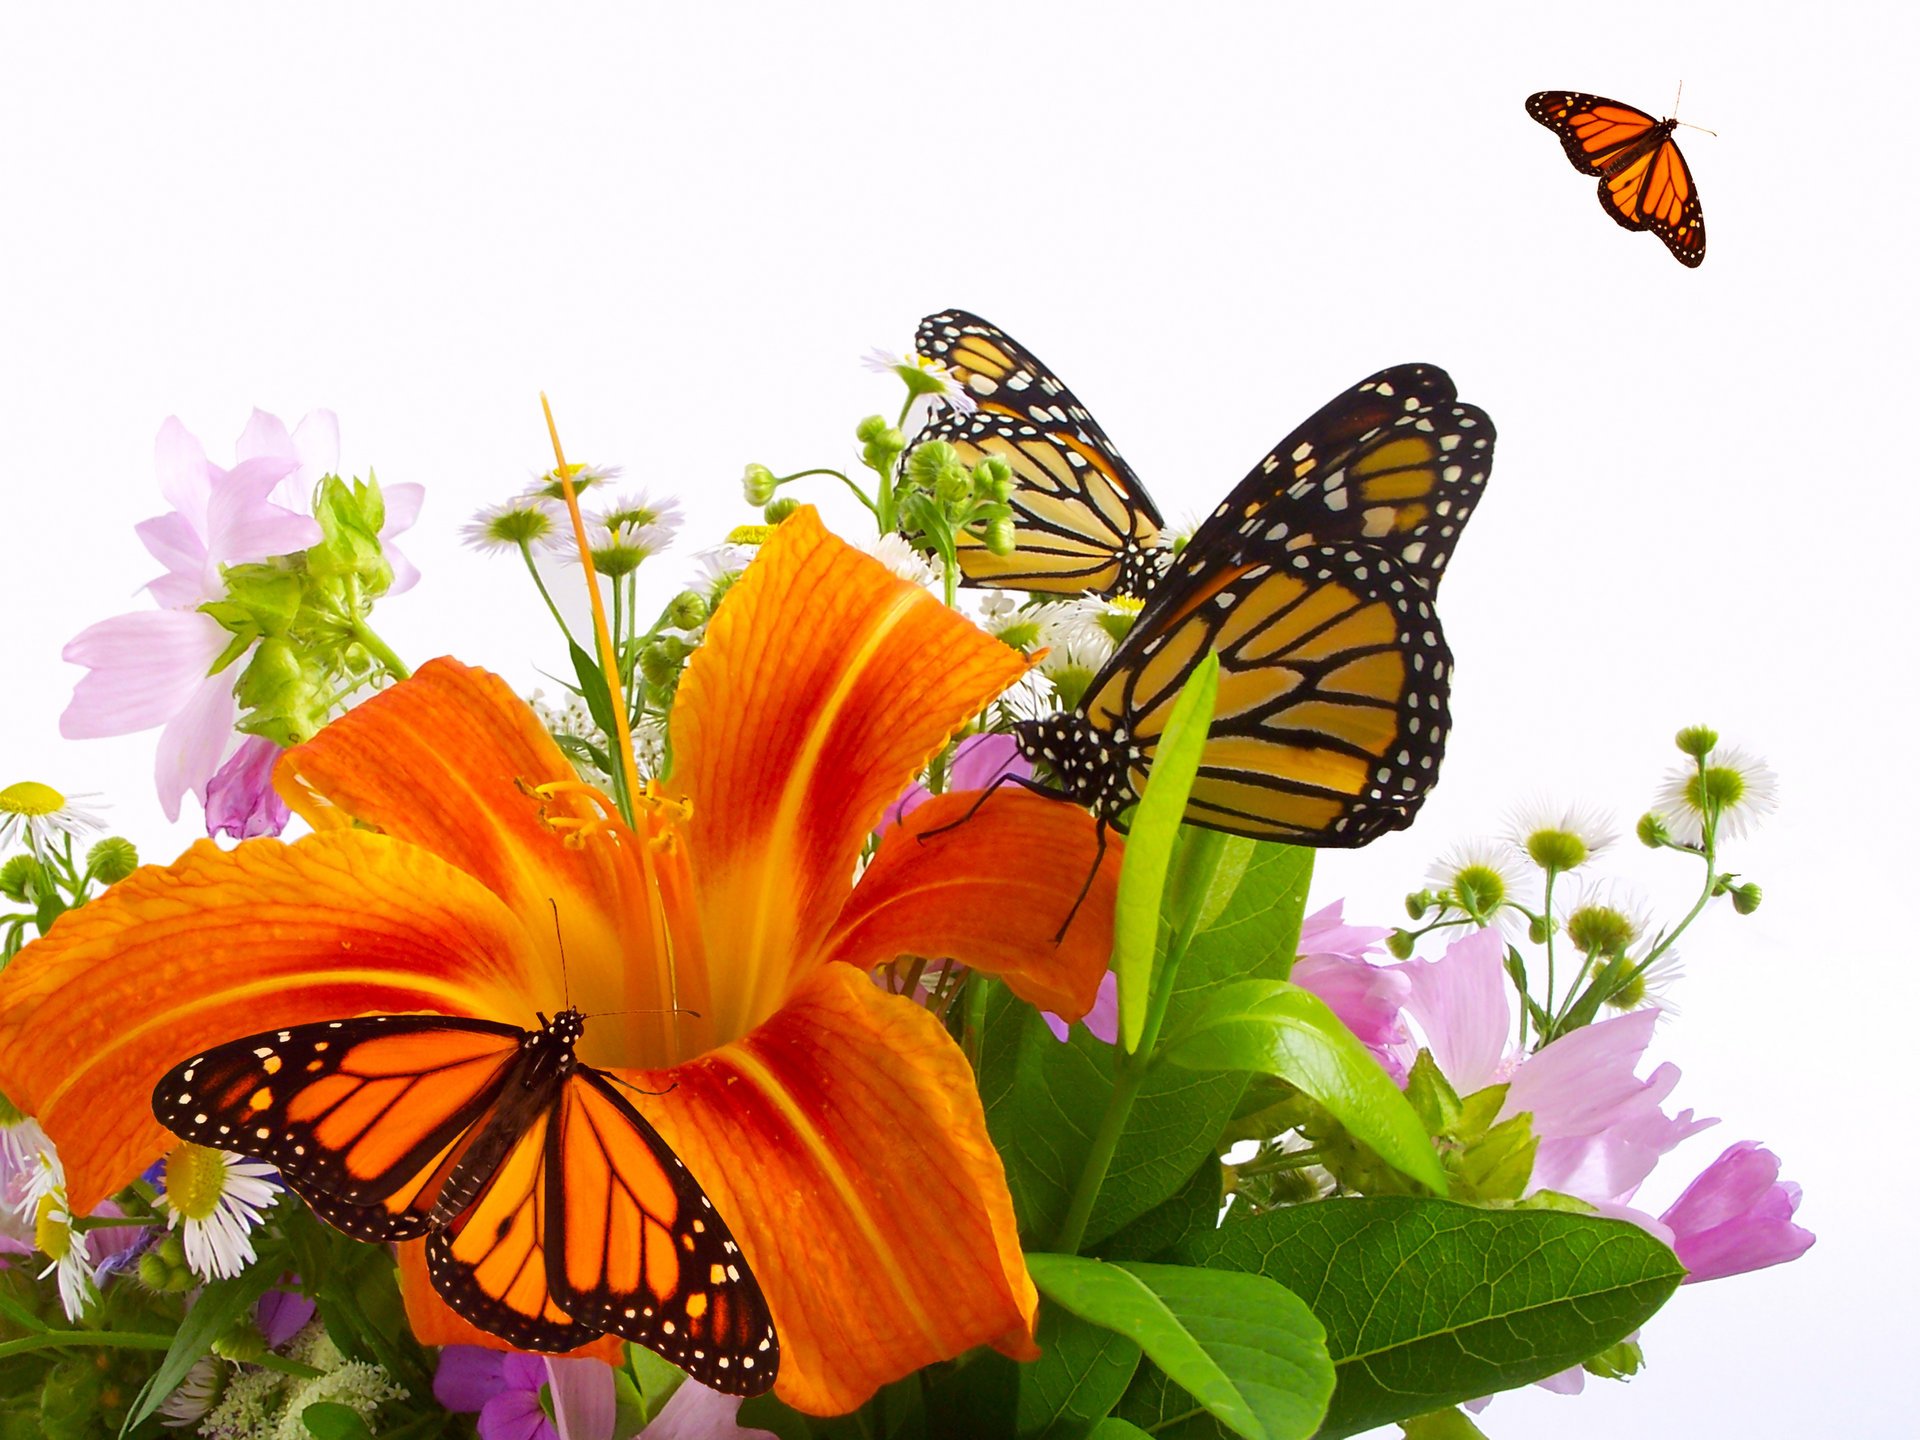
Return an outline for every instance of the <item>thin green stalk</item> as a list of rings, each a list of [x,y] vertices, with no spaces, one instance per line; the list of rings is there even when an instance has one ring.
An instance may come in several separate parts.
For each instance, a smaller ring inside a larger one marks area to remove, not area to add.
[[[778,479],[777,484],[784,484],[790,481],[815,475],[827,475],[841,480],[852,492],[862,505],[877,516],[878,512],[874,500],[867,495],[856,482],[840,471],[825,467],[819,467],[800,471]]]
[[[1547,984],[1545,1002],[1542,1008],[1549,1015],[1554,1015],[1555,971],[1554,934],[1552,899],[1556,871],[1549,866],[1545,872],[1542,912],[1547,918],[1545,943],[1547,970]]]
[[[80,1331],[48,1331],[0,1343],[0,1360],[44,1349],[84,1346],[111,1349],[131,1349],[165,1351],[171,1348],[174,1339],[172,1335],[130,1332]]]
[[[390,678],[398,681],[410,678],[411,670],[398,656],[371,628],[363,617],[356,614],[350,621],[351,636],[379,662]]]
[[[538,571],[527,543],[522,540],[518,547],[530,575],[540,595],[560,629],[564,637],[568,639],[570,645],[576,645],[570,630],[553,600]]]
[[[988,997],[988,978],[978,972],[974,972],[967,978],[964,998],[962,1046],[970,1067],[978,1073],[984,1034],[985,1014]]]

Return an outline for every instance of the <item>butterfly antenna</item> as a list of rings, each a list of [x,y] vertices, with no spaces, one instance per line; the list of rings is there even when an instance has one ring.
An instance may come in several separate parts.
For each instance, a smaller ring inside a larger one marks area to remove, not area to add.
[[[1681,90],[1684,82],[1682,80],[1676,88],[1676,96],[1672,113],[1676,124],[1701,131],[1717,138],[1717,131],[1678,119]]]
[[[677,1088],[677,1082],[671,1083],[665,1090],[653,1091],[633,1084],[608,1071],[597,1072],[612,1083],[639,1095],[656,1098],[672,1092]]]
[[[582,1017],[594,1019],[636,1014],[662,1014],[669,1013],[697,1018],[701,1018],[701,1012],[687,1007],[639,1007],[615,1011],[592,1012]]]
[[[1681,78],[1676,85],[1676,94],[1670,114],[1677,119],[1680,111],[1680,101],[1685,79]]]
[[[566,965],[560,919],[558,912],[557,902],[553,897],[549,897],[549,905],[552,912],[563,980],[563,996],[564,1008],[571,1009],[570,994],[570,984]]]

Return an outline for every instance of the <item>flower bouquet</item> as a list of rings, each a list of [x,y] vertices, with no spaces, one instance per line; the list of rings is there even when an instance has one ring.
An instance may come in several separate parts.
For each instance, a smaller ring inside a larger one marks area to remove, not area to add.
[[[1099,1436],[1466,1436],[1497,1391],[1633,1375],[1640,1328],[1680,1287],[1795,1258],[1811,1243],[1774,1156],[1750,1140],[1729,1145],[1658,1218],[1632,1202],[1660,1158],[1711,1121],[1668,1107],[1678,1070],[1641,1064],[1677,976],[1675,940],[1711,910],[1759,907],[1726,851],[1774,802],[1767,767],[1693,725],[1636,839],[1699,869],[1698,902],[1666,922],[1599,875],[1613,832],[1597,813],[1538,804],[1505,837],[1455,846],[1408,899],[1404,925],[1369,924],[1311,889],[1317,860],[1409,824],[1440,770],[1450,658],[1435,608],[1442,571],[1492,469],[1493,425],[1430,366],[1395,366],[1342,393],[1285,440],[1192,534],[1176,535],[1073,394],[1002,331],[948,311],[873,368],[906,384],[900,411],[857,426],[858,469],[745,470],[756,518],[677,565],[679,510],[563,453],[520,494],[476,513],[464,534],[553,620],[548,696],[451,657],[410,665],[373,628],[375,610],[419,578],[394,542],[420,516],[422,488],[338,476],[334,417],[317,411],[293,431],[257,411],[224,469],[174,420],[156,446],[166,512],[138,532],[164,570],[143,609],[86,627],[64,653],[84,670],[61,728],[74,739],[158,728],[157,796],[171,819],[191,793],[210,834],[167,865],[142,865],[91,797],[27,776],[0,790],[0,1093],[0,1409],[7,1434],[270,1436]],[[872,523],[842,538],[800,496],[838,481]]]

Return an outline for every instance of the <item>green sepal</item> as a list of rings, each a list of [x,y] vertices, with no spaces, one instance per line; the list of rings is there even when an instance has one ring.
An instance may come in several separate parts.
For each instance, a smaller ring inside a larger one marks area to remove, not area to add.
[[[238,611],[252,628],[267,636],[284,636],[292,628],[304,597],[305,581],[299,570],[268,563],[227,567],[221,572],[227,593],[226,602],[215,602]],[[239,634],[239,630],[223,619],[222,623]]]

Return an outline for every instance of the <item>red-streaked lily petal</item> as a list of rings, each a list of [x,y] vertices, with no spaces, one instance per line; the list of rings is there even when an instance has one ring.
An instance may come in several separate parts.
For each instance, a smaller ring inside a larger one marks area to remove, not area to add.
[[[460,1345],[478,1346],[497,1351],[512,1351],[511,1344],[471,1324],[451,1309],[432,1286],[425,1258],[425,1240],[395,1245],[399,1285],[410,1325],[418,1342],[431,1346]],[[575,1358],[596,1358],[616,1367],[624,1363],[624,1339],[608,1333],[565,1354]]]
[[[705,1188],[737,1238],[768,1299],[780,1338],[781,1369],[775,1392],[798,1409],[826,1415],[849,1411],[887,1382],[986,1342],[1019,1359],[1032,1359],[1037,1298],[1018,1243],[1012,1204],[965,1057],[931,1014],[903,998],[886,994],[851,966],[830,965],[817,972],[782,1011],[750,1036],[670,1071],[631,1074],[631,1081],[667,1093],[634,1099]]]
[[[0,1091],[41,1122],[63,1156],[74,1213],[85,1214],[159,1155],[169,1142],[150,1110],[151,1091],[165,1070],[209,1046],[269,1028],[359,1015],[428,1010],[529,1024],[535,1007],[552,1004],[542,958],[517,918],[477,881],[420,848],[362,831],[312,836],[295,845],[250,840],[229,853],[201,840],[171,867],[145,867],[87,906],[63,915],[47,936],[22,950],[0,984]]]
[[[843,904],[863,839],[912,776],[964,721],[1024,672],[1025,658],[824,530],[813,511],[802,508],[780,525],[718,609],[680,684],[672,721],[676,763],[673,785],[694,807],[686,834],[706,953],[726,959],[711,996],[720,1035],[741,1036],[778,1007],[781,995],[822,960],[818,950]]]
[[[929,800],[883,831],[883,841],[827,943],[826,954],[865,969],[904,956],[953,960],[1001,976],[1020,998],[1072,1020],[1088,1012],[1109,962],[1122,843],[1111,835],[1097,865],[1096,822],[1083,808],[1018,790],[1001,788],[964,821],[980,792],[953,792]],[[1084,885],[1087,894],[1063,936],[1059,933]],[[922,834],[954,826],[923,841]]]
[[[657,915],[641,870],[679,864],[677,857],[646,856],[623,825],[570,846],[548,821],[592,820],[602,813],[581,793],[572,767],[525,702],[494,674],[443,657],[327,726],[312,741],[289,750],[275,771],[275,784],[293,810],[321,830],[357,822],[422,846],[462,869],[504,900],[538,943],[553,983],[537,992],[543,1003],[562,987],[561,952],[563,945],[575,999],[595,1010],[657,1009],[667,1005],[668,986],[655,945]],[[680,1004],[705,1012],[705,995],[690,983],[678,989]],[[575,787],[543,801],[531,788],[555,782]],[[653,1049],[654,1063],[668,1063],[687,1050]]]

